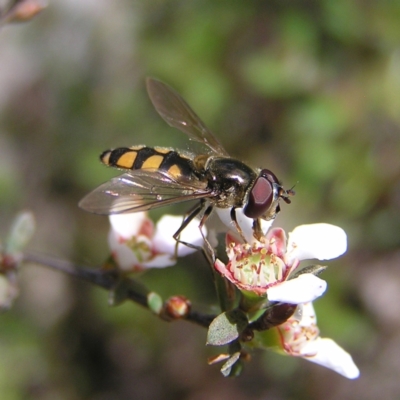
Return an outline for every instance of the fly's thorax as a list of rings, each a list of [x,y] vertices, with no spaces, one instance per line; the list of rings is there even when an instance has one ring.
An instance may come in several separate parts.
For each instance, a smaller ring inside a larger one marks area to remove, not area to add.
[[[257,177],[257,172],[245,164],[238,160],[230,158],[216,157],[209,157],[205,166],[205,171],[209,181],[209,183],[215,193],[216,205],[223,208],[230,207],[242,207],[246,202],[249,191]]]
[[[195,168],[190,154],[182,153],[170,148],[158,147],[153,148],[142,145],[126,147],[106,151],[101,154],[100,159],[104,164],[121,169],[128,170],[149,169],[162,171],[177,179],[184,177],[188,180],[197,179]]]

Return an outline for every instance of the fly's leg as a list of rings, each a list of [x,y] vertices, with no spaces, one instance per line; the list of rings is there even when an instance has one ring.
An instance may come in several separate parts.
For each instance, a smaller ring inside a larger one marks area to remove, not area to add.
[[[173,237],[176,241],[175,252],[175,258],[177,258],[177,252],[178,246],[180,243],[196,250],[202,250],[202,247],[194,245],[193,244],[182,241],[181,241],[179,237],[181,233],[196,216],[200,214],[203,209],[205,208],[205,204],[204,200],[202,200],[197,204],[193,207],[193,208],[189,210],[183,218],[183,221],[181,225],[178,230],[174,233]]]
[[[201,219],[199,226],[200,231],[202,235],[204,241],[205,247],[203,247],[203,253],[210,264],[213,266],[216,260],[216,257],[214,249],[211,245],[207,238],[205,237],[203,233],[203,229],[202,229],[210,215],[213,209],[213,205],[209,205],[205,211]]]
[[[236,208],[234,207],[232,207],[230,212],[230,216],[233,223],[237,231],[241,237],[244,241],[246,244],[247,242],[247,241],[239,224],[237,221],[236,214]]]
[[[179,229],[174,233],[173,237],[176,241],[175,253],[175,257],[177,257],[178,244],[182,244],[185,245],[196,250],[201,250],[204,254],[208,261],[213,263],[215,260],[215,254],[214,250],[211,245],[207,239],[204,235],[202,229],[206,221],[211,213],[213,207],[211,205],[207,207],[200,221],[199,228],[206,248],[199,246],[180,240],[179,236],[182,232],[194,218],[200,214],[206,205],[205,201],[201,200],[198,204],[189,211],[185,217]]]
[[[253,227],[252,225],[253,232],[253,236],[258,240],[260,240],[263,235],[263,232],[261,226],[261,220],[258,218],[253,220]],[[246,244],[248,242],[247,241],[239,224],[237,221],[236,214],[236,208],[233,207],[230,213],[231,219],[237,231]]]
[[[256,239],[260,241],[261,237],[265,236],[264,235],[264,234],[261,227],[261,221],[258,217],[257,219],[254,219],[253,224],[253,234]]]

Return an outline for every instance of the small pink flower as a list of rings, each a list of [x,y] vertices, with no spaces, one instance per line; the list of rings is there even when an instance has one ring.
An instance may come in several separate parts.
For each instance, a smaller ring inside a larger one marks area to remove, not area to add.
[[[275,328],[279,333],[282,349],[289,355],[299,357],[326,367],[350,379],[356,379],[359,375],[359,371],[357,367],[354,363],[351,356],[331,339],[327,338],[321,338],[319,334],[319,330],[316,323],[316,315],[312,303],[306,303],[299,306],[295,314],[284,323]]]
[[[261,296],[267,296],[270,301],[279,301],[294,304],[309,302],[322,295],[326,288],[326,282],[311,273],[304,273],[292,279],[293,273],[299,270],[300,261],[309,258],[316,258],[320,260],[324,260],[337,257],[346,251],[347,243],[346,234],[341,228],[327,224],[300,225],[290,233],[287,242],[285,232],[280,228],[275,228],[269,231],[260,241],[254,240],[252,244],[243,243],[230,233],[226,235],[228,261],[226,265],[217,258],[215,267],[219,273],[236,285],[239,289],[253,292]]]
[[[112,255],[119,268],[127,272],[142,271],[148,268],[161,268],[174,265],[176,263],[175,254],[177,243],[173,236],[182,224],[182,217],[167,215],[163,216],[154,227],[153,222],[144,211],[138,213],[110,215],[111,231],[110,229],[108,240]],[[194,220],[182,231],[181,239],[186,242],[199,246],[204,242],[198,226],[198,221]],[[184,256],[196,251],[182,244],[178,244],[177,256]]]

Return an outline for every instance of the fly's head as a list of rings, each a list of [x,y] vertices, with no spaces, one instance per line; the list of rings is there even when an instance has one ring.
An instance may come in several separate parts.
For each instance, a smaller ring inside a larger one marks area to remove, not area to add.
[[[244,213],[247,217],[255,219],[261,218],[267,220],[273,219],[280,210],[279,200],[281,199],[289,205],[291,202],[290,197],[294,195],[295,193],[293,189],[285,190],[274,173],[267,169],[260,170],[260,172],[248,194],[247,204],[244,209]]]

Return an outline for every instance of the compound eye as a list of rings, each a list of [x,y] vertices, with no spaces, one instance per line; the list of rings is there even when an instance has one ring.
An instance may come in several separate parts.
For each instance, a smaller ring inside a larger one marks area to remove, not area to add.
[[[274,200],[274,196],[273,183],[277,180],[274,174],[273,174],[268,170],[262,170],[260,176],[256,180],[249,194],[248,203],[244,209],[244,213],[247,217],[255,219],[260,217],[268,211],[272,204]]]
[[[267,169],[262,169],[260,173],[260,176],[262,176],[267,179],[268,179],[269,182],[278,184],[279,186],[280,184],[280,183],[278,179],[275,174],[271,171]]]

